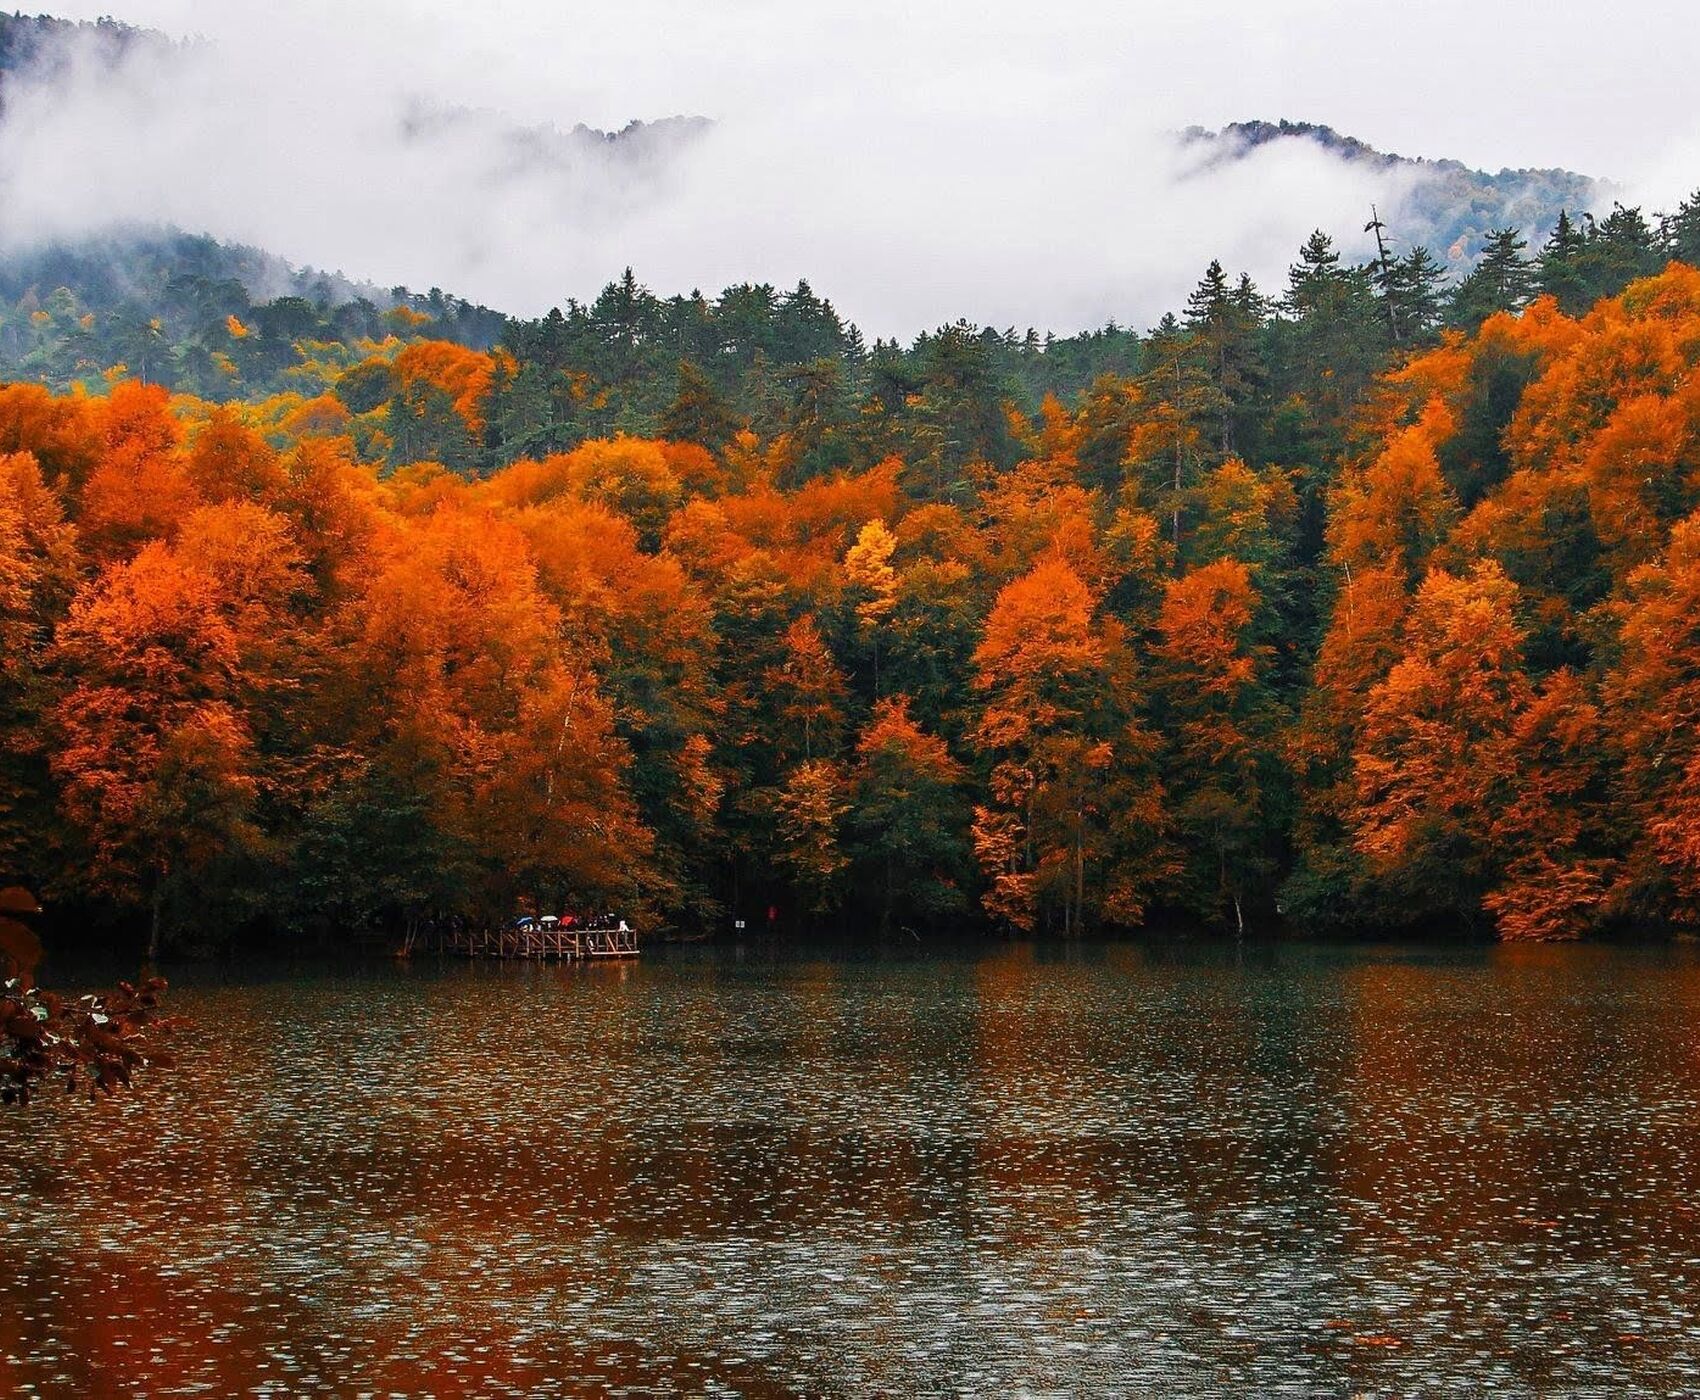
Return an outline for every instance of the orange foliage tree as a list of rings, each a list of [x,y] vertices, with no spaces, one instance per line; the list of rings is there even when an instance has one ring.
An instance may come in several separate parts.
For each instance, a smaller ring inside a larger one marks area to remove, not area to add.
[[[1133,675],[1120,627],[1095,617],[1095,598],[1068,562],[1049,556],[1000,591],[975,656],[974,687],[984,698],[973,738],[992,763],[985,801],[976,806],[973,836],[976,855],[989,884],[983,902],[987,912],[1023,930],[1053,917],[1065,933],[1079,932],[1096,913],[1120,923],[1137,923],[1167,860],[1163,842],[1160,787],[1152,771],[1150,742],[1131,709]]]
[[[1438,891],[1466,911],[1492,881],[1494,854],[1490,837],[1493,817],[1515,788],[1510,734],[1533,695],[1521,654],[1523,637],[1513,618],[1516,588],[1495,564],[1485,563],[1464,579],[1439,570],[1428,575],[1416,598],[1400,657],[1367,698],[1363,731],[1354,760],[1357,799],[1354,813],[1355,843],[1377,871],[1406,885],[1419,900]]]
[[[1236,560],[1218,560],[1169,583],[1158,620],[1157,681],[1163,730],[1168,741],[1165,768],[1185,857],[1180,879],[1185,899],[1208,918],[1244,928],[1247,893],[1266,868],[1270,801],[1267,757],[1277,720],[1265,683],[1267,648],[1255,641],[1253,625],[1259,603],[1247,566]]]
[[[1622,760],[1618,791],[1629,829],[1625,897],[1636,912],[1667,915],[1684,924],[1700,923],[1700,512],[1677,524],[1664,557],[1633,571],[1617,610],[1622,620],[1621,652],[1604,683],[1606,710]]]
[[[122,904],[138,899],[150,909],[150,954],[157,953],[166,900],[184,898],[217,862],[256,850],[262,838],[252,819],[259,783],[251,733],[232,699],[237,686],[238,640],[220,605],[216,579],[156,541],[79,594],[58,634],[57,661],[77,677],[53,712],[58,742],[52,761],[67,815],[85,844],[88,878],[94,887]]]

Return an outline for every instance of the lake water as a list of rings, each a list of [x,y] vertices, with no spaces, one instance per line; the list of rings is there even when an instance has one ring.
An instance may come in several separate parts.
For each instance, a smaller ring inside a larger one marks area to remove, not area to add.
[[[30,1393],[266,1394],[373,1393],[1043,1394],[1666,1393],[1700,1388],[1700,958],[1692,948],[1368,948],[1190,943],[1053,948],[1000,944],[865,957],[709,949],[663,950],[638,965],[577,968],[437,964],[178,976],[176,1007],[194,1019],[181,1064],[110,1104],[53,1097],[0,1114],[0,1390]]]

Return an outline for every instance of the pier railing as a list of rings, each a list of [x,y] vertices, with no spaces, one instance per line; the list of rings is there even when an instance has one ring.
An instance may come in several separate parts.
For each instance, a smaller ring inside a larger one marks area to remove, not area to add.
[[[447,954],[475,957],[542,960],[578,960],[637,957],[640,951],[637,930],[628,927],[598,928],[533,925],[520,927],[451,929],[440,932],[437,951]]]

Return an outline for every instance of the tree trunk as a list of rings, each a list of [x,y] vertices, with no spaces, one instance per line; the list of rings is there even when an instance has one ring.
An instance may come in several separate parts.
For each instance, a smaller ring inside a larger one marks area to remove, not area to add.
[[[150,900],[150,925],[147,949],[147,962],[151,968],[157,962],[160,946],[164,889],[163,877],[156,881]]]
[[[1181,514],[1180,497],[1182,486],[1182,471],[1183,467],[1181,450],[1177,445],[1174,480],[1174,490],[1175,496],[1172,517],[1172,534],[1173,544],[1178,552],[1180,540],[1180,518]]]
[[[1076,934],[1080,933],[1083,926],[1084,890],[1083,825],[1084,821],[1083,814],[1077,827],[1074,857],[1074,893]]]
[[[1180,493],[1182,486],[1184,454],[1183,426],[1181,420],[1181,382],[1180,365],[1177,358],[1174,366],[1175,374],[1176,453],[1174,486],[1175,496],[1172,525],[1174,547],[1178,552],[1180,540]]]
[[[885,885],[880,927],[882,938],[889,933],[893,908],[893,890],[894,880],[892,855],[888,848],[885,860]]]

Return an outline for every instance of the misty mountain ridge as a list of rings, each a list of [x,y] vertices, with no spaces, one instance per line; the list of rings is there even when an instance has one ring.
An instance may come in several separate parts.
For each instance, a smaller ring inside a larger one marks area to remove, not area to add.
[[[7,75],[32,69],[61,67],[77,44],[114,62],[120,61],[137,46],[167,50],[178,47],[177,42],[157,31],[141,28],[108,18],[91,21],[72,21],[46,15],[0,14],[0,90]]]
[[[325,309],[366,302],[381,311],[404,305],[445,322],[445,332],[474,345],[491,342],[502,320],[501,314],[440,292],[421,293],[294,262],[253,244],[154,221],[121,221],[80,236],[22,237],[0,225],[0,294],[13,301],[32,296],[42,300],[64,288],[88,311],[152,308],[173,312],[189,287],[234,283],[253,304],[295,298]],[[582,123],[565,130],[550,124],[520,125],[492,109],[442,104],[418,95],[400,104],[393,117],[400,145],[425,150],[452,140],[481,151],[488,185],[542,175],[577,193],[593,192],[605,207],[640,198],[664,173],[676,155],[713,125],[704,117],[674,116],[652,121],[635,120],[612,132]],[[78,72],[112,73],[139,56],[166,63],[209,48],[202,39],[182,40],[115,20],[73,21],[46,15],[0,14],[0,117],[5,113],[7,91],[21,83],[50,88]]]
[[[420,93],[405,93],[384,107],[375,127],[357,135],[362,142],[378,140],[425,163],[448,148],[465,158],[457,185],[475,187],[478,199],[486,201],[505,187],[546,190],[552,195],[550,213],[563,217],[618,217],[650,201],[681,154],[713,126],[706,117],[681,115],[630,121],[612,132],[582,122],[565,129],[550,123],[523,124],[495,109],[442,102]],[[8,91],[52,95],[70,92],[90,80],[124,82],[148,91],[174,85],[194,74],[194,64],[217,63],[217,47],[201,39],[175,40],[161,33],[109,20],[75,23],[50,16],[0,15],[0,116],[6,111]]]
[[[1306,142],[1346,162],[1402,173],[1409,177],[1392,206],[1381,211],[1396,249],[1426,245],[1460,278],[1476,263],[1490,230],[1514,225],[1538,248],[1564,210],[1576,215],[1608,205],[1617,188],[1608,182],[1567,170],[1507,169],[1491,174],[1449,159],[1416,158],[1387,153],[1327,126],[1282,120],[1238,122],[1216,131],[1192,126],[1177,136],[1189,157],[1183,179],[1246,158],[1253,152],[1279,142]],[[403,304],[442,315],[443,297],[292,262],[264,248],[164,225],[115,227],[80,238],[59,238],[0,249],[0,295],[15,301],[32,291],[41,299],[63,286],[90,309],[109,309],[120,304],[168,305],[175,283],[233,281],[256,303],[294,297],[328,308],[366,301],[383,311]],[[633,120],[615,132],[580,124],[564,131],[551,125],[516,126],[494,111],[419,101],[397,117],[404,136],[423,145],[448,138],[485,143],[495,168],[556,171],[567,181],[592,170],[604,183],[648,185],[714,126],[707,118],[676,116],[653,121]],[[0,75],[13,62],[31,63],[43,51],[41,35],[22,42],[17,18],[0,15]],[[103,21],[85,27],[116,53],[144,32]],[[476,313],[469,343],[488,343],[502,317],[495,310],[447,299]],[[42,20],[49,27],[50,36],[70,27],[64,21]]]
[[[552,123],[520,124],[495,109],[441,103],[421,97],[410,97],[395,116],[402,147],[427,155],[449,144],[466,153],[480,189],[507,187],[550,190],[558,217],[607,220],[642,207],[663,191],[665,179],[688,150],[714,127],[705,117],[677,115],[651,120],[632,119],[615,132],[580,123],[564,130]]]
[[[613,132],[580,122],[565,131],[551,124],[519,125],[493,109],[439,103],[418,96],[406,103],[396,118],[403,137],[420,142],[453,131],[503,126],[512,151],[563,158],[569,155],[613,157],[635,166],[657,166],[681,145],[713,126],[705,117],[678,115],[647,121],[635,118]],[[74,60],[90,59],[99,66],[114,67],[143,51],[162,56],[205,48],[205,40],[177,40],[157,31],[106,18],[93,21],[72,21],[51,16],[0,13],[0,95],[8,81],[24,77],[37,82],[64,76]]]
[[[1560,168],[1503,168],[1496,173],[1475,168],[1453,159],[1413,157],[1386,152],[1324,124],[1284,120],[1234,122],[1216,131],[1194,125],[1179,133],[1189,178],[1238,162],[1280,143],[1303,143],[1326,152],[1343,163],[1403,177],[1401,193],[1390,207],[1379,210],[1398,251],[1425,245],[1460,277],[1475,265],[1492,230],[1511,226],[1520,229],[1532,248],[1542,245],[1564,212],[1577,216],[1607,209],[1622,190],[1609,181]]]
[[[329,310],[363,303],[381,312],[404,305],[434,316],[445,335],[481,346],[499,335],[500,313],[433,289],[425,295],[380,283],[387,259],[370,256],[354,276],[300,265],[261,245],[290,244],[288,231],[250,220],[237,241],[199,210],[188,218],[148,215],[55,232],[0,227],[0,295],[16,304],[42,305],[64,288],[86,312],[158,310],[170,320],[193,320],[209,286],[226,284],[219,303],[237,307],[231,287],[253,304],[292,298]],[[449,180],[445,195],[492,212],[506,205],[528,228],[600,231],[615,257],[642,261],[621,245],[628,220],[662,210],[674,174],[687,168],[716,125],[701,115],[632,121],[617,129],[518,122],[497,108],[445,103],[414,93],[387,98],[367,115],[367,139],[382,139],[406,181]],[[1475,170],[1456,160],[1401,157],[1315,122],[1252,120],[1211,131],[1195,126],[1172,135],[1182,159],[1169,188],[1297,142],[1347,166],[1389,176],[1378,208],[1396,255],[1420,244],[1435,252],[1455,281],[1474,267],[1490,230],[1514,225],[1538,248],[1566,209],[1574,215],[1608,207],[1615,186],[1568,170]],[[112,73],[148,92],[217,59],[213,46],[199,38],[181,40],[111,20],[89,22],[0,14],[0,117],[12,93],[27,94],[35,116],[60,93]],[[454,263],[426,258],[432,280],[458,281]],[[1330,228],[1350,248],[1358,231]],[[495,244],[479,244],[481,258],[500,256]],[[486,296],[509,311],[517,309],[502,296]]]
[[[42,301],[59,289],[69,290],[86,310],[107,311],[126,305],[167,309],[193,285],[221,285],[236,289],[253,304],[294,298],[328,309],[364,301],[383,311],[403,304],[423,312],[432,294],[416,294],[404,286],[385,287],[311,266],[300,266],[264,249],[162,226],[129,225],[74,240],[57,240],[0,251],[0,296],[15,301],[32,295]]]

